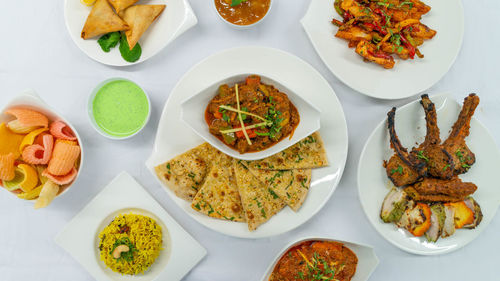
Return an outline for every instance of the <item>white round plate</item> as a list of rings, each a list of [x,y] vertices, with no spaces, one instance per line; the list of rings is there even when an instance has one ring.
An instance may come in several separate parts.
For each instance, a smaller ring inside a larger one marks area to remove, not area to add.
[[[441,238],[435,243],[429,242],[423,237],[415,237],[403,229],[399,229],[393,224],[383,222],[379,216],[383,200],[393,185],[387,177],[382,164],[383,160],[388,160],[394,153],[389,144],[389,136],[386,126],[386,118],[381,122],[368,139],[361,155],[358,170],[358,188],[360,200],[366,215],[373,226],[386,240],[405,251],[416,254],[427,255],[433,255],[446,253],[457,250],[473,240],[488,226],[500,204],[500,190],[494,176],[500,171],[500,152],[494,140],[486,128],[476,119],[472,117],[470,134],[466,141],[468,146],[475,154],[477,160],[468,173],[460,176],[463,181],[475,183],[479,188],[472,196],[480,204],[484,216],[480,225],[475,229],[458,229],[453,236],[446,238]],[[418,100],[397,109],[395,121],[396,131],[402,143],[407,149],[411,149],[416,143],[421,143],[425,137],[426,131],[424,112]],[[462,105],[446,95],[430,97],[437,107],[438,123],[441,133],[441,139],[446,139],[453,124],[456,120]]]
[[[400,99],[415,95],[428,89],[437,82],[447,73],[454,62],[461,48],[464,30],[464,18],[461,0],[425,0],[424,2],[431,7],[431,11],[422,17],[422,23],[437,31],[436,37],[427,41],[419,48],[426,58],[403,61],[395,57],[396,63],[393,69],[387,70],[380,66],[373,63],[365,63],[361,57],[355,53],[353,48],[348,48],[348,42],[334,36],[338,28],[331,23],[332,18],[341,19],[333,7],[334,0],[312,1],[306,14],[301,22],[313,45],[320,57],[334,75],[344,83],[353,89],[368,96],[384,99]]]
[[[152,57],[158,53],[177,37],[192,27],[197,24],[197,19],[187,0],[141,0],[136,4],[166,4],[167,6],[163,12],[148,29],[139,40],[142,50],[142,54],[139,60],[133,63],[129,63],[122,58],[117,46],[107,53],[103,51],[97,42],[99,37],[86,40],[81,39],[81,32],[92,7],[88,7],[84,5],[78,0],[65,0],[65,23],[71,37],[77,46],[86,54],[93,59],[104,64],[114,66],[124,66],[136,64],[144,61]]]
[[[300,210],[296,213],[288,208],[284,209],[255,231],[250,232],[246,224],[215,219],[201,214],[193,210],[189,203],[177,197],[168,188],[164,187],[174,202],[194,219],[209,228],[228,235],[244,238],[261,238],[280,234],[298,227],[317,213],[329,199],[339,182],[345,165],[348,149],[348,139],[346,122],[342,107],[333,90],[322,76],[306,62],[288,53],[275,49],[259,47],[244,47],[227,50],[209,57],[191,69],[178,83],[171,93],[162,113],[152,154],[145,164],[156,179],[154,167],[202,143],[202,139],[181,121],[181,103],[188,97],[227,77],[240,74],[257,73],[270,77],[279,77],[279,82],[296,93],[309,93],[305,99],[321,111],[321,133],[330,163],[329,167],[313,170],[311,187],[308,196]]]

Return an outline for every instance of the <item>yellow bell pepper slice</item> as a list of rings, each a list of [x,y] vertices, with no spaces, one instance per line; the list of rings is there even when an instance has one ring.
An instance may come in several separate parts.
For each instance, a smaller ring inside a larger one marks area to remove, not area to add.
[[[19,151],[22,155],[24,148],[30,145],[32,145],[38,135],[44,132],[49,130],[49,128],[39,128],[41,129],[37,129],[29,133],[25,136],[24,137],[19,147]]]

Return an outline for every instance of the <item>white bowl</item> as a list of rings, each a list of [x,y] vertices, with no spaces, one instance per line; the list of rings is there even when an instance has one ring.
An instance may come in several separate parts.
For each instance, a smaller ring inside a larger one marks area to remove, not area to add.
[[[261,75],[257,73],[262,79],[263,83],[272,85],[282,92],[288,95],[289,99],[296,107],[300,116],[300,122],[295,130],[291,139],[287,137],[274,145],[262,151],[242,154],[226,145],[216,137],[210,133],[204,117],[205,110],[210,101],[216,95],[220,85],[225,84],[232,86],[236,83],[241,83],[248,76],[253,74],[246,73],[228,77],[213,84],[212,85],[184,101],[181,105],[182,112],[181,119],[203,139],[219,150],[232,157],[237,159],[248,160],[257,160],[265,158],[275,154],[293,145],[299,141],[320,129],[320,111],[301,97],[306,97],[307,93],[297,93],[293,92],[276,80],[267,76]]]
[[[151,114],[151,104],[149,96],[145,90],[136,83],[128,79],[124,78],[120,78],[116,77],[117,78],[112,78],[105,80],[97,85],[91,93],[88,100],[88,115],[91,123],[96,131],[103,136],[110,139],[117,140],[123,140],[131,138],[136,135],[142,131],[149,121]],[[133,134],[126,136],[119,137],[110,135],[104,131],[100,128],[95,120],[93,113],[93,101],[98,91],[105,85],[111,82],[120,80],[127,81],[132,83],[138,86],[144,93],[146,97],[148,104],[148,114],[141,128]]]
[[[252,24],[246,25],[238,25],[230,22],[223,17],[219,12],[215,4],[215,0],[209,0],[212,1],[213,7],[215,11],[215,12],[223,22],[227,23],[230,26],[236,29],[243,30],[249,29],[259,24],[270,14],[273,4],[274,0],[270,0],[270,5],[268,10],[266,14],[261,19],[256,22]]]
[[[62,186],[57,196],[58,197],[67,192],[70,186],[72,186],[78,179],[81,173],[82,168],[84,161],[84,149],[83,144],[79,135],[75,128],[71,124],[71,123],[60,115],[41,99],[35,91],[30,89],[22,93],[12,100],[4,107],[0,113],[0,123],[9,121],[14,119],[11,115],[4,114],[5,110],[6,110],[12,107],[21,107],[32,109],[37,111],[47,116],[50,121],[60,120],[69,126],[75,135],[78,141],[81,150],[80,157],[80,163],[77,174],[74,180],[69,184]]]
[[[283,255],[287,253],[288,250],[304,242],[309,241],[324,241],[339,242],[343,244],[355,253],[358,259],[356,271],[351,281],[364,281],[368,280],[371,274],[373,273],[379,262],[379,261],[372,247],[366,245],[350,242],[339,240],[335,240],[331,238],[325,237],[305,237],[289,244],[275,257],[274,261],[268,268],[261,281],[268,281],[276,265]]]

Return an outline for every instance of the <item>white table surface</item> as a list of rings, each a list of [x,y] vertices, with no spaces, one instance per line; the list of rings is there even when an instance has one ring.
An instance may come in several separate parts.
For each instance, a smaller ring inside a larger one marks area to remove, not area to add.
[[[70,39],[63,20],[63,1],[3,0],[0,14],[0,107],[22,90],[32,88],[76,126],[85,144],[86,162],[79,182],[70,192],[46,209],[35,211],[30,203],[15,199],[5,191],[0,191],[0,280],[92,280],[91,276],[68,254],[54,243],[53,238],[74,215],[78,212],[113,178],[122,170],[126,170],[140,182],[176,220],[208,250],[208,256],[186,276],[185,280],[225,281],[248,280],[259,280],[272,259],[284,245],[305,235],[326,235],[373,245],[381,263],[370,280],[437,280],[499,280],[500,252],[500,215],[495,217],[488,228],[474,241],[462,249],[447,255],[431,257],[417,256],[406,253],[393,246],[377,234],[364,215],[358,199],[356,181],[356,169],[361,150],[370,132],[384,117],[390,107],[402,105],[417,98],[395,101],[383,101],[366,97],[345,86],[328,71],[315,52],[299,22],[310,2],[303,0],[277,0],[268,19],[255,29],[247,31],[233,30],[221,21],[212,9],[210,0],[190,0],[200,23],[152,59],[139,65],[126,68],[113,68],[95,62],[82,53]],[[246,45],[261,45],[282,49],[298,56],[313,65],[331,84],[344,107],[348,124],[350,141],[348,161],[342,181],[330,201],[315,217],[294,231],[270,239],[248,240],[227,237],[201,226],[177,207],[146,169],[144,162],[150,154],[160,113],[169,93],[182,75],[195,64],[207,56],[227,48]],[[465,34],[463,47],[456,62],[447,75],[427,92],[432,94],[448,90],[459,101],[470,92],[478,93],[482,101],[475,116],[489,128],[497,142],[500,143],[500,95],[498,91],[500,57],[498,51],[500,44],[497,19],[500,15],[500,2],[495,0],[465,1]],[[153,107],[152,119],[140,135],[126,141],[111,141],[97,134],[88,121],[86,109],[87,97],[95,85],[101,81],[114,76],[126,77],[140,84],[151,96]]]

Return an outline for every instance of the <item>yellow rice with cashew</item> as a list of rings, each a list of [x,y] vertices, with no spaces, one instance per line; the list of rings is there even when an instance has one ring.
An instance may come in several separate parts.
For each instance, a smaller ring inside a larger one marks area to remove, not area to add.
[[[154,220],[146,216],[131,214],[119,214],[99,235],[100,242],[99,247],[101,260],[112,270],[119,273],[133,275],[140,273],[144,273],[154,262],[162,249],[162,229]]]

